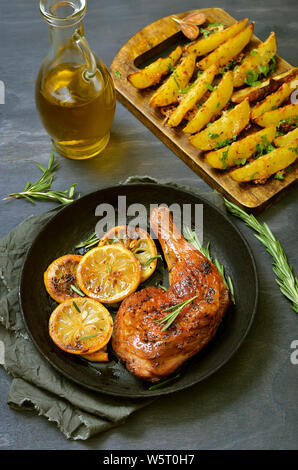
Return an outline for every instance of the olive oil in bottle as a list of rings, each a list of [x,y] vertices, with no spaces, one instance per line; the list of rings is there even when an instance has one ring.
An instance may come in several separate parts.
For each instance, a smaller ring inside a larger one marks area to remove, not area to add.
[[[46,7],[46,18],[50,25],[51,48],[50,53],[41,66],[36,83],[36,104],[42,122],[58,152],[64,156],[75,159],[86,159],[98,154],[104,149],[108,142],[115,109],[115,91],[112,79],[106,67],[102,61],[93,55],[83,34],[83,27],[80,22],[78,26],[78,14],[75,10],[77,0],[72,0],[74,10],[72,22],[72,15],[65,18],[54,15],[65,2],[41,0],[41,10],[44,16]],[[67,21],[63,27],[57,25],[58,19]],[[82,8],[84,1],[80,0],[78,7]],[[49,3],[53,5],[49,11]],[[85,9],[80,14],[85,15]]]

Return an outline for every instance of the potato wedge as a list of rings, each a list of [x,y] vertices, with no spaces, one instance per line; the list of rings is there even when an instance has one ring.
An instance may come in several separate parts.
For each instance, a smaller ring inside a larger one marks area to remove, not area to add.
[[[216,65],[213,64],[210,68],[203,72],[192,85],[188,91],[183,97],[180,103],[172,113],[168,121],[168,125],[171,127],[175,127],[179,125],[182,120],[189,110],[193,108],[196,104],[206,92],[208,89],[208,84],[212,84],[217,69]]]
[[[280,147],[288,145],[294,142],[298,139],[298,126],[297,128],[293,130],[282,136],[276,137],[273,142],[274,142],[275,146]]]
[[[201,60],[197,64],[200,69],[205,70],[211,65],[215,63],[218,68],[222,67],[227,64],[237,56],[249,42],[252,36],[254,28],[254,23],[251,23],[249,26],[222,44],[216,49],[208,55]]]
[[[216,33],[211,34],[206,38],[197,40],[197,41],[191,44],[186,48],[187,52],[194,52],[198,56],[206,55],[207,54],[214,50],[220,45],[232,37],[233,37],[245,28],[248,22],[248,18],[244,18],[243,20],[235,24],[230,27]]]
[[[143,69],[137,72],[130,74],[127,78],[130,83],[136,88],[140,89],[144,89],[151,86],[156,84],[160,81],[162,77],[170,73],[170,69],[177,63],[182,54],[182,47],[178,46],[168,57],[164,58],[160,58],[155,61]]]
[[[279,75],[270,78],[264,81],[259,85],[252,87],[248,86],[239,90],[235,91],[232,96],[231,101],[235,103],[239,103],[245,99],[247,99],[251,102],[259,101],[264,98],[267,94],[275,92],[279,87],[282,84],[292,80],[298,73],[298,68],[293,68],[291,70]]]
[[[273,125],[277,126],[282,120],[288,119],[289,121],[298,119],[298,104],[290,104],[283,107],[266,112],[259,116],[255,119],[255,123],[262,127],[267,127]]]
[[[273,76],[272,79],[281,83],[284,83],[288,81],[291,81],[295,75],[296,76],[298,73],[298,68],[296,67],[293,68],[283,73]]]
[[[181,62],[166,81],[158,88],[151,98],[149,102],[150,106],[158,107],[170,105],[171,104],[177,102],[179,94],[179,90],[183,89],[187,86],[189,81],[193,74],[195,66],[196,55],[192,53],[183,58]]]
[[[232,96],[231,101],[235,103],[239,103],[247,98],[250,102],[260,101],[267,93],[274,92],[278,87],[278,83],[273,81],[273,79],[268,79],[263,82],[259,85],[252,87],[248,86],[239,90],[235,91]]]
[[[265,42],[259,44],[257,48],[248,55],[245,58],[240,65],[237,66],[233,72],[234,87],[239,87],[243,85],[247,77],[247,73],[252,70],[259,72],[259,68],[262,66],[266,66],[275,55],[276,54],[277,46],[276,37],[274,32],[271,33]],[[254,54],[251,53],[254,52]]]
[[[267,143],[271,143],[275,136],[276,132],[276,126],[271,126],[255,133],[251,134],[244,138],[229,145],[208,153],[205,155],[206,159],[210,166],[217,169],[223,170],[227,168],[246,163],[246,159],[250,158],[256,151],[258,145],[265,141]]]
[[[233,76],[231,70],[224,75],[219,84],[211,93],[208,99],[204,103],[198,110],[194,117],[186,126],[183,130],[184,133],[193,133],[198,132],[208,124],[211,120],[217,116],[226,105],[229,101],[233,91]]]
[[[223,141],[232,139],[236,136],[246,127],[249,122],[250,110],[249,102],[246,100],[237,105],[235,108],[228,112],[224,112],[222,116],[201,132],[195,134],[190,137],[190,143],[200,150],[211,150],[219,146]]]
[[[278,148],[267,154],[262,156],[241,168],[235,170],[230,173],[231,177],[236,181],[240,182],[257,181],[262,182],[267,179],[272,175],[286,168],[293,163],[294,163],[298,156],[297,140],[296,144]]]
[[[254,120],[265,112],[269,111],[278,107],[290,96],[294,89],[293,86],[294,79],[293,81],[287,82],[281,85],[277,91],[267,96],[263,101],[259,103],[254,106],[251,112],[251,119]],[[298,74],[296,78],[298,84]]]

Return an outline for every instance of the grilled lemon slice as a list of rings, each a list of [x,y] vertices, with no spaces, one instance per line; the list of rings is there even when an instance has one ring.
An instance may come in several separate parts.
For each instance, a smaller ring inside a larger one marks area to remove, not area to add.
[[[92,249],[84,255],[77,268],[77,279],[80,289],[88,296],[104,303],[115,303],[120,301],[136,290],[140,282],[141,274],[141,267],[139,262],[132,253],[121,245],[116,244],[114,245],[106,245]]]
[[[88,360],[92,362],[108,362],[109,360],[107,349],[106,345],[105,347],[93,353],[89,354],[81,354],[81,356]]]
[[[79,296],[71,287],[72,285],[78,288],[76,277],[76,272],[78,265],[82,258],[83,257],[79,255],[67,254],[57,259],[50,264],[44,274],[44,281],[46,289],[49,294],[56,302],[60,303],[64,301]]]
[[[124,225],[120,225],[112,228],[102,237],[99,243],[99,246],[110,244],[120,244],[132,252],[141,264],[141,282],[143,282],[152,275],[156,268],[158,255],[155,243],[147,232],[141,228]]]
[[[111,338],[113,326],[113,320],[108,310],[100,303],[96,300],[84,297],[75,297],[77,298],[67,300],[59,304],[52,313],[49,320],[49,332],[50,336],[54,342],[60,349],[73,354],[91,354],[103,348]]]

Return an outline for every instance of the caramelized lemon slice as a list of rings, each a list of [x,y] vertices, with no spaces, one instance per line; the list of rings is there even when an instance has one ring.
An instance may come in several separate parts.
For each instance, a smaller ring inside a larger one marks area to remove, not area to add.
[[[88,360],[92,362],[107,362],[109,361],[108,354],[106,347],[103,348],[93,353],[89,354],[81,354],[81,356]]]
[[[50,264],[44,274],[44,281],[46,289],[49,294],[55,301],[59,303],[71,298],[77,297],[77,293],[70,287],[72,285],[78,288],[76,277],[76,272],[78,265],[82,258],[83,257],[79,255],[67,254],[57,259]]]
[[[146,231],[138,227],[134,227],[125,225],[121,225],[112,228],[102,237],[99,243],[99,246],[110,244],[120,244],[132,252],[141,264],[141,282],[143,282],[152,275],[156,268],[158,255],[155,243]]]
[[[88,296],[104,303],[115,303],[120,301],[136,290],[140,282],[141,274],[141,267],[139,262],[132,253],[121,245],[105,245],[91,250],[84,255],[77,269],[77,279],[80,289]]]
[[[49,332],[50,336],[54,342],[60,349],[73,354],[91,354],[103,348],[109,341],[112,333],[113,325],[113,320],[108,310],[100,303],[93,299],[77,297],[74,299],[70,299],[60,303],[52,313],[49,320]]]

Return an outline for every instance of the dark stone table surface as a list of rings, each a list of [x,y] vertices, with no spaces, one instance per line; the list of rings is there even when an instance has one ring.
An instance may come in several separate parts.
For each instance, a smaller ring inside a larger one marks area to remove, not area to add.
[[[31,412],[20,412],[10,409],[6,402],[11,379],[0,367],[0,449],[247,449],[297,449],[298,422],[297,381],[298,366],[291,363],[291,343],[298,338],[298,318],[276,285],[269,256],[250,230],[239,220],[235,222],[247,239],[255,255],[260,283],[260,299],[255,320],[248,336],[235,356],[218,372],[202,383],[186,391],[163,398],[131,416],[126,423],[86,442],[67,440],[53,424]],[[0,4],[0,79],[6,84],[6,103],[0,107],[0,236],[4,235],[29,215],[41,213],[51,207],[50,203],[39,202],[34,207],[26,201],[1,201],[10,192],[22,189],[28,179],[34,180],[40,173],[33,162],[47,163],[51,149],[50,141],[37,116],[34,101],[34,87],[37,71],[48,50],[48,35],[47,26],[40,17],[36,0],[11,0]],[[146,25],[161,17],[199,7],[215,6],[223,8],[238,20],[246,16],[255,21],[255,32],[263,40],[272,31],[276,31],[279,54],[291,63],[297,65],[298,46],[297,39],[298,25],[297,2],[293,0],[218,0],[215,5],[205,0],[198,2],[190,0],[88,0],[88,14],[84,20],[86,35],[93,50],[109,65],[117,51],[132,35]],[[79,163],[56,156],[61,163],[54,186],[63,190],[75,181],[82,195],[106,185],[114,185],[132,175],[147,175],[211,191],[209,187],[127,110],[118,103],[109,146],[99,158]],[[260,215],[260,219],[267,222],[286,250],[289,260],[298,271],[297,233],[298,229],[298,189],[294,188],[279,201]]]

